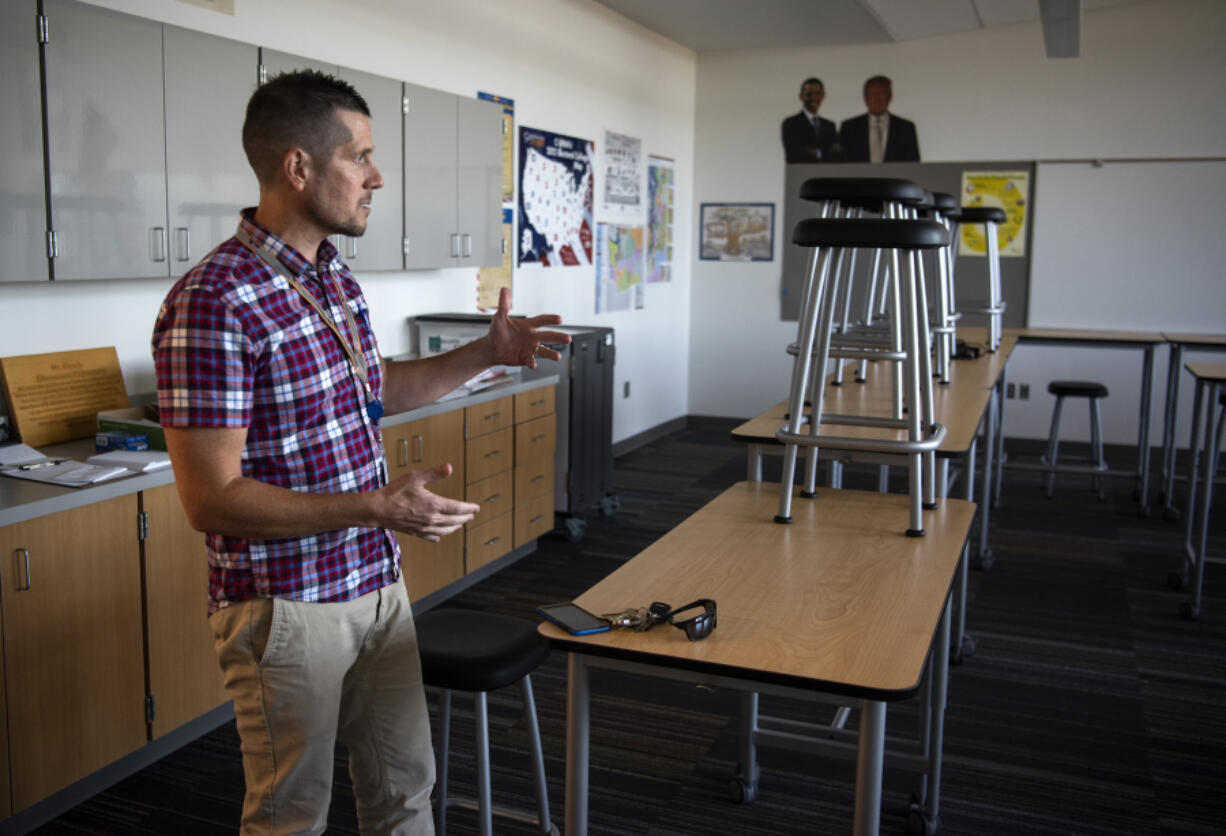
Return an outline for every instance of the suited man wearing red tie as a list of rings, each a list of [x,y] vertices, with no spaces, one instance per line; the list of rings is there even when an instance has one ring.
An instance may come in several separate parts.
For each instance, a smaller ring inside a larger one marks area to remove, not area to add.
[[[866,114],[844,121],[840,129],[840,138],[846,162],[920,162],[917,134],[914,123],[889,112],[888,107],[892,97],[892,82],[887,76],[874,76],[865,81],[864,98],[868,110]]]
[[[811,77],[802,82],[799,98],[803,106],[802,111],[784,120],[781,125],[782,140],[787,164],[839,161],[843,159],[838,132],[834,123],[817,115],[824,96],[824,85],[819,79]]]

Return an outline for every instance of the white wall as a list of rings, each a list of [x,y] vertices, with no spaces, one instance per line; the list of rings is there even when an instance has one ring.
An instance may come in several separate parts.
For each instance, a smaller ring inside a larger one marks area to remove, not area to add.
[[[398,0],[238,0],[234,17],[167,0],[97,0],[99,6],[469,96],[481,91],[513,98],[516,123],[596,141],[599,158],[606,129],[642,138],[644,151],[676,159],[678,208],[692,203],[693,122],[696,60],[693,52],[654,35],[589,0],[518,0],[514,4],[475,0]],[[613,435],[616,442],[686,413],[690,263],[680,256],[692,250],[690,216],[681,210],[675,228],[677,258],[671,283],[647,285],[645,310],[596,315],[593,268],[517,268],[513,277],[516,313],[557,312],[571,324],[608,326],[617,329],[616,398]],[[147,393],[156,388],[148,345],[153,319],[170,282],[137,281],[0,284],[0,356],[115,345],[130,393]],[[475,310],[475,269],[358,274],[374,313],[374,327],[385,355],[414,351],[406,318],[418,313]],[[632,381],[630,399],[620,398],[624,381]],[[603,176],[597,165],[596,194],[598,204]],[[238,136],[217,138],[237,143]]]
[[[798,83],[811,74],[823,79],[827,94],[821,113],[837,122],[863,112],[862,80],[880,72],[894,79],[893,111],[916,121],[925,161],[1098,158],[1226,157],[1226,112],[1219,92],[1226,70],[1220,39],[1226,28],[1226,5],[1215,0],[1151,0],[1084,14],[1080,59],[1046,60],[1038,21],[898,44],[705,53],[698,61],[694,213],[701,202],[764,201],[783,207],[783,156],[778,133],[781,119],[799,110]],[[1226,163],[1150,163],[1100,168],[1054,163],[1039,166],[1031,284],[1031,326],[1082,326],[1177,331],[1226,331],[1226,297],[1219,278],[1225,255],[1215,208],[1226,185]],[[795,324],[778,321],[779,258],[772,264],[728,264],[696,261],[693,270],[690,413],[731,416],[750,416],[785,398],[791,365],[782,348],[795,337]],[[1020,347],[1010,370],[1012,380],[1031,383],[1032,400],[1010,402],[1009,434],[1045,437],[1051,402],[1043,392],[1049,379],[1083,375],[1106,382],[1112,392],[1104,426],[1107,442],[1134,443],[1141,363],[1139,353],[1071,350]],[[777,245],[786,246],[790,234],[777,214]],[[1158,357],[1160,383],[1165,371],[1165,351]]]

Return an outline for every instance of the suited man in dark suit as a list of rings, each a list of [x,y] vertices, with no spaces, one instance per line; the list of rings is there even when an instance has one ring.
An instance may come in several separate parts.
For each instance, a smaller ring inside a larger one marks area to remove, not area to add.
[[[799,95],[804,110],[783,120],[781,127],[782,140],[787,164],[841,161],[843,156],[835,123],[816,115],[824,97],[824,85],[819,79],[810,77],[802,83]]]
[[[864,83],[864,99],[869,112],[842,122],[840,136],[845,160],[851,162],[920,162],[917,134],[914,123],[889,112],[888,107],[892,97],[892,82],[887,76],[873,76]]]

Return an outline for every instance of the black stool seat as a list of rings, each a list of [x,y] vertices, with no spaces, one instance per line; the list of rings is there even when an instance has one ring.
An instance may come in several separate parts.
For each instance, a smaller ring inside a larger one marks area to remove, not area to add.
[[[1006,222],[1007,216],[1004,210],[998,207],[969,207],[963,206],[961,210],[960,220],[964,223],[971,224],[988,222],[1002,224]]]
[[[852,219],[826,219],[814,218],[803,220],[796,225],[791,242],[806,247],[853,247],[876,248],[930,249],[948,245],[949,233],[940,223],[928,220]]]
[[[536,622],[487,612],[451,608],[431,610],[415,618],[424,684],[441,688],[472,692],[494,691],[513,684],[537,668],[549,654],[549,648],[538,639]]]
[[[941,214],[945,215],[960,208],[957,200],[952,194],[941,192],[932,192],[934,206]]]
[[[1109,395],[1108,388],[1101,383],[1090,381],[1082,381],[1063,380],[1049,382],[1048,391],[1051,395],[1060,396],[1093,397],[1104,398]]]
[[[917,208],[923,210],[932,210],[935,206],[935,201],[933,193],[925,189],[920,200],[910,205],[914,205]]]
[[[925,192],[920,186],[909,180],[894,178],[819,177],[806,180],[800,188],[800,197],[805,200],[814,201],[826,201],[830,200],[849,201],[863,200],[901,202],[911,204],[921,201]]]

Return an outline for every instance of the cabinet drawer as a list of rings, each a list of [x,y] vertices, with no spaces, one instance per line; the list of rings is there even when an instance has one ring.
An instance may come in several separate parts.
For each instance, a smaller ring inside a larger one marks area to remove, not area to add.
[[[515,463],[526,462],[532,459],[550,457],[554,453],[556,424],[554,415],[550,414],[515,426]]]
[[[447,535],[438,542],[434,543],[402,533],[396,535],[401,548],[403,579],[412,601],[416,601],[462,577],[464,573],[464,535],[462,531]]]
[[[471,572],[492,562],[512,550],[513,514],[507,513],[467,530],[465,534],[466,540],[466,572]]]
[[[471,522],[467,524],[469,528],[477,527],[485,522],[512,510],[512,495],[513,477],[511,471],[506,471],[466,486],[466,500],[480,504],[481,509]]]
[[[553,495],[555,481],[554,476],[555,466],[553,457],[547,456],[530,460],[523,464],[517,464],[514,470],[515,505],[522,505],[526,501],[545,494]]]
[[[468,440],[465,445],[465,483],[475,483],[499,472],[510,470],[513,465],[513,430],[509,427],[499,431]]]
[[[514,395],[514,421],[518,424],[555,412],[555,387],[547,386],[539,389]]]
[[[466,438],[474,438],[512,426],[514,418],[513,396],[507,396],[496,400],[483,403],[465,408]]]
[[[551,493],[532,500],[517,507],[514,513],[514,544],[516,548],[552,530],[554,525],[553,497]]]

